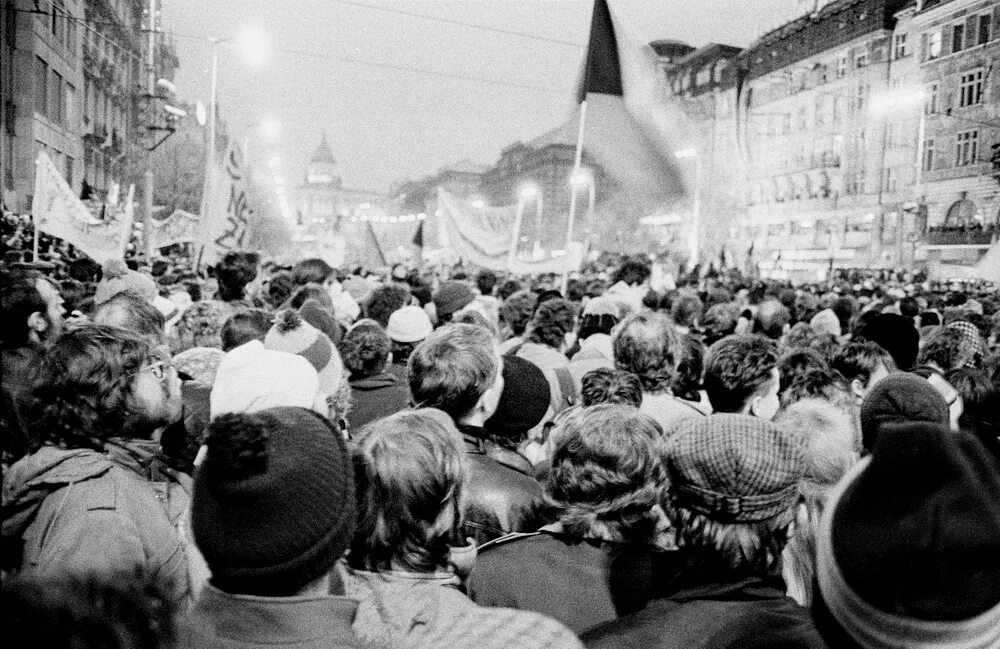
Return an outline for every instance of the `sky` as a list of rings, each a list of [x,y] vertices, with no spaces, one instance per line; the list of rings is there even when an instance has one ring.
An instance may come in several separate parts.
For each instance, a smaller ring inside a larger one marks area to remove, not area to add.
[[[587,39],[593,0],[210,0],[163,0],[162,28],[174,34],[180,63],[175,79],[181,99],[209,101],[211,38],[229,39],[254,26],[267,34],[271,52],[265,62],[251,65],[233,45],[219,45],[218,107],[231,135],[242,138],[251,133],[251,157],[261,161],[281,157],[280,173],[292,184],[303,180],[306,162],[325,132],[346,188],[386,191],[394,181],[425,176],[464,158],[489,166],[509,144],[532,138],[564,122],[572,106],[574,89]],[[609,0],[612,7],[638,38],[648,41],[672,37],[697,47],[712,42],[742,46],[808,9],[802,0]],[[278,137],[264,138],[260,123],[277,121],[281,126]],[[397,68],[424,70],[450,76],[437,76]],[[486,26],[494,32],[454,23]]]

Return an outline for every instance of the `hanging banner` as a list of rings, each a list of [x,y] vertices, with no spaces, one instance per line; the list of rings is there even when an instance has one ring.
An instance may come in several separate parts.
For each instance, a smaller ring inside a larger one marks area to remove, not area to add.
[[[211,165],[207,174],[202,200],[201,217],[198,229],[197,243],[198,253],[198,266],[215,264],[227,252],[244,248],[250,240],[248,227],[251,213],[247,195],[247,170],[239,147],[234,141],[229,147],[220,165]]]
[[[199,217],[189,212],[177,209],[164,220],[153,220],[148,234],[151,249],[159,249],[179,243],[189,243],[195,240],[198,229]]]
[[[115,206],[104,205],[99,209],[104,218],[98,216],[81,201],[45,152],[40,152],[36,161],[36,172],[32,212],[34,224],[38,231],[62,239],[80,250],[101,264],[112,258],[123,259],[132,230],[134,208],[134,186],[130,187],[127,200]]]
[[[441,238],[447,242],[447,248],[461,258],[478,266],[498,271],[507,271],[519,274],[562,273],[568,266],[574,269],[579,268],[584,252],[584,246],[575,241],[569,251],[563,251],[570,256],[569,262],[564,256],[534,261],[515,258],[510,260],[510,250],[515,241],[516,206],[476,208],[440,187],[438,194],[438,204]]]

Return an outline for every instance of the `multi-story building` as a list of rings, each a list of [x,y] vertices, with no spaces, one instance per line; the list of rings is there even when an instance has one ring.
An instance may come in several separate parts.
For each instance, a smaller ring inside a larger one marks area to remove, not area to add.
[[[897,13],[907,4],[906,0],[838,0],[762,36],[739,56],[743,79],[738,85],[741,142],[746,168],[747,217],[744,222],[746,235],[762,253],[761,269],[803,274],[821,272],[830,266],[869,266],[883,263],[879,233],[886,231],[885,214],[905,199],[903,175],[914,167],[891,152],[896,141],[916,137],[903,131],[893,136],[886,108],[896,60],[905,61],[910,50],[892,37]]]
[[[37,152],[44,151],[56,162],[76,192],[104,194],[115,183],[122,185],[139,180],[146,155],[148,117],[154,112],[147,96],[143,58],[148,41],[143,29],[158,28],[158,9],[150,19],[148,4],[140,0],[40,0],[31,7],[13,0],[4,0],[2,27],[3,130],[0,139],[0,184],[5,208],[20,212],[30,211]],[[157,77],[171,79],[178,63],[172,43],[157,36],[154,56]]]
[[[24,8],[24,3],[3,2],[3,133],[0,139],[0,165],[4,166],[0,176],[4,207],[17,212],[27,212],[30,208],[34,182],[35,159],[39,151],[46,151],[74,188],[79,189],[83,178],[83,148],[81,138],[81,105],[84,84],[82,71],[81,48],[84,20],[84,0],[55,0],[36,3],[37,10]]]
[[[742,188],[743,169],[740,165],[737,136],[736,95],[737,69],[735,63],[741,48],[713,43],[697,49],[676,41],[655,41],[650,44],[659,57],[659,65],[666,78],[666,101],[677,107],[688,119],[688,141],[678,142],[679,151],[685,151],[678,160],[687,181],[690,199],[685,207],[684,218],[663,218],[656,222],[677,240],[688,241],[691,227],[698,227],[697,240],[701,259],[713,260],[727,245],[730,254],[741,252],[732,247],[739,229],[733,225],[742,219],[745,212]],[[699,207],[697,223],[692,212],[695,205]]]
[[[1000,184],[991,174],[991,147],[1000,143],[1000,72],[996,69],[1000,58],[1000,3],[995,0],[923,0],[916,3],[911,21],[911,32],[917,51],[919,81],[924,87],[923,134],[919,157],[921,203],[925,205],[928,230],[925,247],[930,265],[974,263],[1000,235]]]

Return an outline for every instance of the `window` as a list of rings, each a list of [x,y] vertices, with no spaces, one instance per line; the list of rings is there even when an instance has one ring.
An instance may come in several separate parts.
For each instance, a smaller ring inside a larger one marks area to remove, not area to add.
[[[867,50],[857,53],[855,60],[855,67],[860,68],[866,67],[869,63],[869,55]]]
[[[865,104],[865,100],[867,96],[868,90],[868,86],[865,84],[859,84],[856,97],[855,104],[855,108],[860,111],[864,108]]]
[[[934,156],[935,158],[934,144],[935,144],[933,139],[925,139],[923,144],[922,157],[922,171],[932,171],[934,167]]]
[[[893,57],[896,59],[904,58],[907,54],[907,34],[904,33],[900,34],[895,34],[893,40]]]
[[[936,31],[929,34],[927,54],[928,59],[935,59],[941,57],[942,47],[942,34],[940,31]]]
[[[938,113],[939,88],[939,83],[933,83],[928,86],[925,105],[925,114],[930,115]]]
[[[64,119],[66,124],[71,127],[75,126],[76,121],[75,108],[76,100],[75,96],[76,92],[75,88],[72,84],[66,83],[65,86]]]
[[[63,79],[62,75],[52,69],[50,80],[49,105],[49,119],[53,122],[59,124],[63,124],[64,116],[65,100],[62,87]]]
[[[48,112],[48,67],[46,63],[43,59],[36,57],[35,66],[35,81],[34,85],[35,111],[41,115],[47,116]]]
[[[965,107],[981,103],[982,99],[983,73],[983,69],[978,70],[962,75],[959,91],[959,107]]]
[[[986,43],[990,40],[991,22],[991,16],[988,14],[979,15],[978,28],[979,26],[977,44],[981,45]]]
[[[706,66],[697,71],[696,78],[696,86],[702,86],[707,85],[711,79],[711,71],[710,67]]]
[[[837,78],[841,78],[845,76],[847,71],[847,56],[843,55],[838,59],[837,64],[837,72],[836,74]]]
[[[952,52],[959,52],[963,47],[964,24],[959,24],[952,27]]]
[[[978,130],[963,131],[957,135],[955,165],[956,167],[976,164],[977,160],[978,146]]]
[[[722,83],[722,76],[727,66],[727,61],[723,60],[717,63],[714,69],[714,79],[715,83]]]

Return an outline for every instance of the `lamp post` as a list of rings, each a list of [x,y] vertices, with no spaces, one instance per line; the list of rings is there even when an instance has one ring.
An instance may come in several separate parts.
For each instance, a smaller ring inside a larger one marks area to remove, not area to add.
[[[688,237],[688,244],[690,263],[692,268],[698,263],[700,252],[700,226],[702,171],[702,159],[697,150],[693,148],[689,148],[673,152],[676,159],[695,159],[695,185],[692,206],[692,219],[691,230]]]

